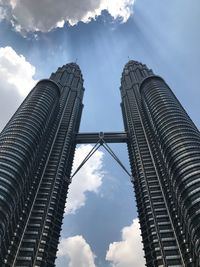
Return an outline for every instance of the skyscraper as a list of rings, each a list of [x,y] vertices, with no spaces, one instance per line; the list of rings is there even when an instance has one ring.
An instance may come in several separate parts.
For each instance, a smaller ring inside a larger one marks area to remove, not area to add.
[[[78,131],[79,127],[82,109],[83,85],[82,75],[78,66],[72,63],[59,68],[56,73],[53,73],[49,79],[39,81],[27,97],[1,133],[0,138],[0,233],[1,261],[0,266],[46,266],[50,267],[54,265],[58,242],[62,221],[67,191],[75,147],[75,138],[74,134]]]
[[[98,146],[111,142],[127,142],[134,187],[135,191],[147,267],[182,267],[200,267],[200,133],[170,89],[162,78],[157,76],[143,64],[133,61],[129,61],[124,68],[121,81],[122,111],[126,133],[88,133],[78,134],[83,105],[82,102],[84,89],[82,76],[79,67],[73,63],[65,65],[52,74],[50,79],[42,80],[35,86],[6,126],[0,135],[0,261],[0,266],[5,267],[53,267],[55,260],[67,192],[70,181],[70,175],[76,143],[97,142]],[[115,159],[123,166],[111,151]]]
[[[130,162],[133,175],[133,182],[135,190],[142,235],[147,266],[200,266],[200,133],[170,89],[162,78],[155,75],[144,65],[134,61],[129,61],[124,68],[121,81],[122,110],[125,128],[128,134],[128,146]]]

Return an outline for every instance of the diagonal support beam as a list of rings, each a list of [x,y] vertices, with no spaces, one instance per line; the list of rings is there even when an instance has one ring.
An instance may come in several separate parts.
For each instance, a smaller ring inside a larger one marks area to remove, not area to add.
[[[89,159],[99,148],[101,145],[99,141],[98,141],[95,146],[91,149],[84,159],[76,170],[71,177],[71,180],[76,174],[83,166]]]
[[[85,133],[77,134],[76,139],[76,143],[79,144],[92,143],[96,143],[95,145],[87,155],[75,171],[70,178],[72,179],[89,159],[99,148],[101,146],[105,147],[104,148],[113,158],[127,174],[128,176],[132,178],[132,176],[129,172],[116,155],[112,149],[108,146],[107,142],[112,143],[122,143],[127,142],[127,133],[123,132],[119,132],[105,133],[101,132],[99,133]]]
[[[128,176],[132,178],[132,176],[120,160],[114,152],[108,145],[108,144],[104,142],[102,145],[105,149],[113,158],[120,166],[127,174]]]

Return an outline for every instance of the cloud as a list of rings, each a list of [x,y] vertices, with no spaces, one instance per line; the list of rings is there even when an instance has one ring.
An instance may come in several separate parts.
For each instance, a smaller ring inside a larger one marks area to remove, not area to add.
[[[69,190],[66,206],[66,211],[65,209],[66,214],[74,213],[81,207],[85,205],[86,199],[86,192],[93,192],[97,193],[102,183],[102,179],[104,175],[102,170],[103,160],[103,152],[97,150],[93,155],[73,178]],[[85,157],[92,148],[92,145],[82,145],[76,149],[76,150],[72,174],[84,159]]]
[[[7,47],[2,48],[1,46],[0,51],[0,77],[4,79],[4,84],[7,83],[7,88],[5,89],[9,89],[9,85],[15,87],[19,94],[23,97],[25,97],[30,91],[34,86],[36,82],[33,78],[33,77],[35,73],[35,67],[30,64],[25,58],[23,55],[18,55],[12,48],[7,46]]]
[[[82,236],[78,235],[77,236],[69,237],[70,238],[61,239],[60,243],[58,247],[58,251],[57,256],[60,257],[66,257],[69,261],[69,267],[95,267],[95,256],[92,251],[89,245]]]
[[[24,98],[34,86],[36,82],[33,78],[35,71],[35,67],[30,64],[25,58],[25,57],[16,53],[11,47],[7,46],[8,47],[0,47],[0,85],[1,83],[0,99],[1,103],[0,104],[0,131],[13,114]]]
[[[104,6],[105,7],[101,9],[107,9],[107,10],[114,19],[116,19],[120,17],[122,20],[122,22],[126,22],[132,14],[133,12],[133,7],[135,0],[125,0],[121,1],[111,0],[107,1],[105,0],[103,4]]]
[[[81,21],[87,23],[99,16],[103,10],[107,10],[111,16],[115,19],[120,18],[122,22],[126,22],[132,13],[133,5],[135,0],[75,0],[56,0],[58,1],[50,0],[0,0],[0,18],[6,18],[12,22],[12,23],[18,31],[24,30],[27,31],[40,31],[45,32],[49,31],[54,28],[64,26],[64,22],[68,22],[70,25],[74,25]]]
[[[112,267],[133,267],[131,266],[144,267],[145,265],[144,254],[142,249],[143,247],[141,242],[142,240],[140,234],[139,221],[138,219],[134,219],[132,224],[129,226],[123,228],[122,231],[122,241],[111,243],[107,252],[106,256],[106,260],[111,262],[112,263]]]

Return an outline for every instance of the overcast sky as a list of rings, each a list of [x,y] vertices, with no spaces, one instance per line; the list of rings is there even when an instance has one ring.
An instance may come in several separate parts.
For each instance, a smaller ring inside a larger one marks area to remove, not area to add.
[[[85,90],[84,103],[84,110],[81,123],[81,131],[123,131],[123,126],[120,105],[120,96],[119,89],[122,70],[129,58],[143,62],[156,73],[165,79],[198,127],[200,127],[199,108],[200,91],[199,86],[200,36],[199,32],[200,18],[200,0],[194,0],[57,0],[0,0],[0,126],[1,130],[39,78],[48,78],[51,72],[66,63],[77,61],[83,73]],[[58,267],[144,267],[142,246],[133,189],[129,178],[102,148],[91,159],[74,178],[70,187],[56,265]],[[129,170],[129,165],[126,145],[112,145],[113,149]],[[77,147],[74,167],[76,167],[87,152],[91,149],[90,145]]]

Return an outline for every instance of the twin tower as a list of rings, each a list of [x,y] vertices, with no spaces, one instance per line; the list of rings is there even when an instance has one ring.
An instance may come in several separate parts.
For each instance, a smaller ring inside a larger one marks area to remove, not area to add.
[[[78,134],[83,106],[82,102],[84,90],[81,72],[77,64],[71,63],[60,68],[47,79],[39,81],[10,120],[0,135],[0,267],[55,267],[55,261],[67,193],[70,182],[70,176],[75,148],[82,134]],[[139,217],[147,267],[200,267],[200,133],[164,80],[142,64],[134,61],[130,61],[125,65],[122,75],[120,88],[122,100],[121,105],[124,123],[125,131],[122,137],[127,143]],[[114,134],[105,134],[110,142],[121,139]],[[88,141],[86,136],[80,140]]]

